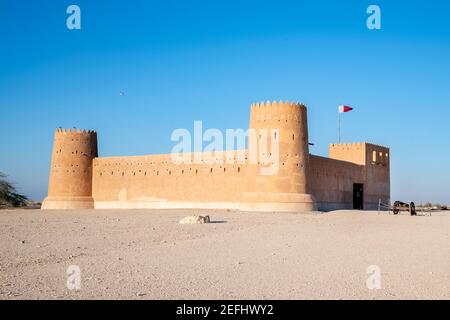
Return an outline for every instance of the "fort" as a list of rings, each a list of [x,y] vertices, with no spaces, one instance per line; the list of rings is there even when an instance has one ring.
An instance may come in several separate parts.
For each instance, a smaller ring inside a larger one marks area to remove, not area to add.
[[[388,148],[370,143],[342,143],[330,145],[329,158],[309,154],[307,115],[306,105],[281,101],[252,104],[250,111],[250,128],[257,132],[276,132],[268,136],[258,135],[256,141],[249,141],[247,149],[243,150],[204,153],[200,158],[194,152],[187,155],[192,161],[174,162],[171,154],[118,157],[98,157],[97,132],[77,129],[55,129],[47,199],[43,200],[42,209],[51,209],[172,208],[227,209],[246,211],[302,212],[318,210],[353,209],[376,209],[380,200],[388,204],[390,196],[390,156]],[[275,141],[279,145],[278,170],[273,174],[261,174],[261,168],[269,165],[263,161],[240,163],[237,158],[249,159],[249,150],[260,149],[262,138],[269,145]],[[225,158],[229,161],[210,161]],[[193,161],[194,157],[202,161]]]

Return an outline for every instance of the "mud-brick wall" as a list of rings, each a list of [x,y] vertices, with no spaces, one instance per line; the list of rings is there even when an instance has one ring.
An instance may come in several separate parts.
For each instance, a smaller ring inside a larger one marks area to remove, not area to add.
[[[240,201],[248,185],[246,177],[248,168],[246,164],[228,163],[232,161],[221,161],[225,163],[212,163],[211,159],[206,159],[201,163],[175,163],[170,155],[151,155],[147,156],[100,158],[94,159],[93,189],[93,196],[95,201],[144,202],[173,201],[190,202],[194,201],[207,202]]]
[[[364,166],[348,162],[312,155],[310,155],[310,166],[311,170],[310,175],[311,189],[319,210],[324,210],[324,211],[340,209],[349,209],[353,208],[353,183],[360,183],[365,184]]]

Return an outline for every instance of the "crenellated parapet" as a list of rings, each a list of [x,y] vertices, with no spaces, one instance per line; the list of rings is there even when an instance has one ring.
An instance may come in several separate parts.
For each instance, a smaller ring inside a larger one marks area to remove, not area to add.
[[[75,134],[94,134],[97,132],[93,130],[88,130],[77,128],[56,128],[55,131],[57,133]]]
[[[379,145],[367,142],[354,142],[352,143],[336,143],[330,144],[330,158],[345,161],[352,162],[361,165],[368,165],[372,163],[381,163],[389,166],[389,148]]]
[[[293,102],[285,101],[279,100],[281,101],[276,101],[270,102],[272,101],[262,102],[258,102],[251,105],[251,109],[257,109],[261,111],[268,110],[266,109],[278,108],[287,110],[290,109],[302,107],[305,107],[305,104],[297,102]]]
[[[306,113],[306,107],[304,104],[295,102],[296,103],[291,102],[275,101],[271,102],[267,101],[267,102],[256,103],[251,105],[251,111],[250,115],[252,127],[264,126],[270,125],[278,127],[283,127],[295,125],[302,120],[302,115]]]

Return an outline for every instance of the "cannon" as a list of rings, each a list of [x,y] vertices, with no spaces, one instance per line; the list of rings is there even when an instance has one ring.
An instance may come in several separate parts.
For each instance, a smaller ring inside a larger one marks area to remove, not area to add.
[[[401,211],[409,211],[411,216],[415,216],[417,215],[414,202],[408,203],[410,204],[399,201],[395,201],[392,209],[394,214],[396,215]]]

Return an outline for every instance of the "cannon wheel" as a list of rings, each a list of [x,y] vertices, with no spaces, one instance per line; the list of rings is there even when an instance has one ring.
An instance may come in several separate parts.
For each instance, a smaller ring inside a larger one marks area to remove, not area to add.
[[[395,201],[394,204],[393,211],[394,215],[396,215],[400,212],[399,211],[398,207],[400,206],[400,202],[399,201]]]
[[[415,209],[415,205],[413,201],[412,203],[411,201],[409,210],[411,215],[412,216],[416,216],[417,214]]]

